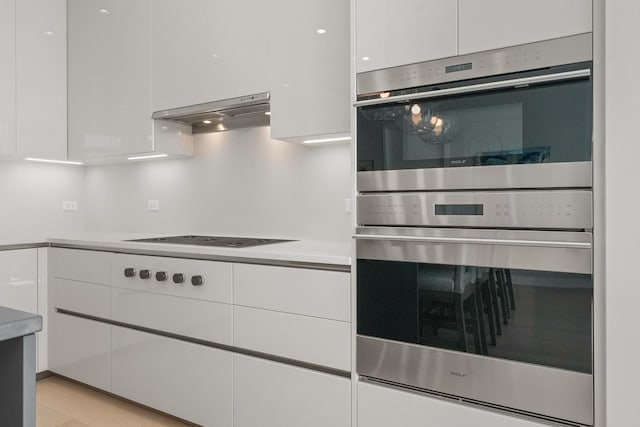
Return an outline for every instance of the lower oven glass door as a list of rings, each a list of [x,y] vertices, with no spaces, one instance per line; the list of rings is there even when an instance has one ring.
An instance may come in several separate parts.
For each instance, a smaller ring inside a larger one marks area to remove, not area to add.
[[[422,230],[396,229],[395,235],[380,235],[390,231],[379,229],[372,235],[360,235],[357,244],[357,371],[361,375],[426,389],[562,420],[593,424],[592,347],[593,279],[591,269],[591,233],[551,232],[518,232],[479,230]]]

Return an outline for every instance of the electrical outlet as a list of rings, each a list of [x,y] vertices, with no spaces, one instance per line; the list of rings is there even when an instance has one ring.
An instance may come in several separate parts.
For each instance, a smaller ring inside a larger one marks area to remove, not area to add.
[[[159,200],[148,200],[147,203],[147,210],[150,212],[155,212],[159,211]]]
[[[63,211],[77,211],[78,209],[78,202],[76,201],[63,201],[62,203],[62,207]]]
[[[345,199],[345,213],[351,213],[352,209],[351,203],[351,199],[350,198],[346,198],[348,199]]]

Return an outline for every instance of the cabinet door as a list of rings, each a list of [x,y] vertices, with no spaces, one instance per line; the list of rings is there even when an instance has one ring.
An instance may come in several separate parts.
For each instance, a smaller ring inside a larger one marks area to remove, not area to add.
[[[457,2],[450,0],[356,0],[356,72],[362,72],[457,55]]]
[[[351,423],[351,384],[350,379],[246,356],[235,355],[233,371],[234,389],[233,403],[234,427],[300,427],[349,427]],[[403,425],[398,423],[391,423],[386,426]]]
[[[482,51],[555,38],[588,32],[592,31],[592,0],[567,0],[559,2],[552,0],[486,0],[482,1],[472,0],[459,0],[459,48],[460,54]]]
[[[493,412],[489,410],[476,408],[446,400],[397,389],[360,382],[357,391],[357,409],[358,427],[382,427],[395,426],[412,427],[437,426],[442,425],[442,420],[446,420],[447,427],[488,426],[495,427],[541,427],[548,425]]]
[[[66,51],[66,0],[21,0],[16,2],[16,56],[17,78],[17,128],[18,152],[21,157],[32,157],[63,160],[67,158],[67,74]]]
[[[228,427],[233,425],[232,414],[233,375],[232,370],[232,354],[221,350],[151,334],[113,326],[112,331],[112,393],[201,425],[213,427]]]
[[[206,32],[206,78],[204,90],[208,101],[213,101],[268,91],[268,76],[269,44],[268,31],[269,25],[268,14],[271,3],[261,0],[205,0]]]
[[[54,372],[100,389],[110,391],[110,372],[111,368],[110,351],[110,326],[104,323],[59,313],[52,310],[49,317],[49,369]]]
[[[5,306],[14,309],[34,313],[38,313],[38,272],[37,249],[24,249],[18,250],[0,251],[0,306]]]
[[[86,159],[154,151],[151,114],[151,0],[128,1],[124,0],[69,0],[68,5],[69,141],[69,158]]]
[[[152,102],[154,111],[203,103],[207,101],[204,91],[206,79],[205,42],[205,0],[183,0],[178,2],[174,0],[152,0]]]
[[[0,155],[9,155],[15,153],[16,147],[16,77],[15,54],[15,0],[0,0]]]
[[[332,135],[346,136],[350,134],[350,19],[350,2],[342,0],[276,0],[270,10],[271,61],[271,138],[296,141]]]

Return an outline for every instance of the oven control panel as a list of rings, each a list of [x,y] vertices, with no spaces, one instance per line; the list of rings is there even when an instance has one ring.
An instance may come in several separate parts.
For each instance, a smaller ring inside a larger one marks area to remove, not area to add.
[[[460,227],[588,230],[593,228],[592,207],[592,192],[584,190],[551,190],[547,191],[487,192],[408,193],[392,193],[359,195],[357,201],[357,225],[373,226],[378,225],[409,226]]]

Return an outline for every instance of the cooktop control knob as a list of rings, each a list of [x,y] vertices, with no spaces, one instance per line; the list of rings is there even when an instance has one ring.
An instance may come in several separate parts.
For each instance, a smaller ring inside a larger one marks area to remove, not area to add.
[[[151,271],[147,269],[141,269],[139,275],[141,279],[149,279],[151,276]]]
[[[173,275],[173,282],[177,284],[182,283],[184,283],[185,279],[185,278],[184,274],[180,273],[177,273]]]
[[[128,278],[135,277],[136,273],[136,269],[134,268],[125,268],[124,271],[124,276]]]
[[[200,286],[204,283],[204,279],[202,275],[195,275],[191,277],[191,282],[193,286]]]
[[[155,276],[156,280],[162,282],[162,281],[166,281],[168,278],[168,276],[167,272],[160,271],[162,272],[157,272]]]

